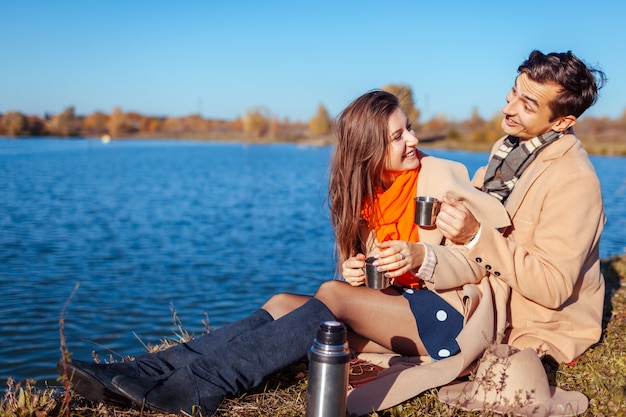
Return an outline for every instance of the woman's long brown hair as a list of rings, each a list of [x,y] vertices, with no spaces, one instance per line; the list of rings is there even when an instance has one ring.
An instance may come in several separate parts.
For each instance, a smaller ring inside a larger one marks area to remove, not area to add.
[[[376,190],[382,186],[382,178],[386,163],[389,132],[388,131],[388,121],[393,112],[399,108],[399,101],[393,94],[379,90],[374,90],[363,95],[355,100],[342,111],[337,120],[336,127],[337,143],[331,159],[329,178],[328,197],[331,221],[336,241],[337,263],[337,271],[341,271],[341,265],[346,259],[359,253],[365,253],[365,243],[359,233],[359,228],[363,220],[360,213],[364,203],[367,199],[372,202]]]

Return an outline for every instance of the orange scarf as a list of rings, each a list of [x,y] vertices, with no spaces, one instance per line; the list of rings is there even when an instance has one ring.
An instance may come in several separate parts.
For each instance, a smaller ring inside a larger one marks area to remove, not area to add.
[[[417,185],[419,169],[403,171],[394,181],[391,187],[385,191],[381,188],[377,189],[374,198],[374,207],[367,199],[361,212],[362,217],[367,221],[370,228],[375,231],[378,242],[393,240],[402,240],[412,242],[419,242],[419,236],[418,227],[414,224],[415,206],[413,201]],[[395,280],[408,287],[419,287],[419,279],[408,272]]]

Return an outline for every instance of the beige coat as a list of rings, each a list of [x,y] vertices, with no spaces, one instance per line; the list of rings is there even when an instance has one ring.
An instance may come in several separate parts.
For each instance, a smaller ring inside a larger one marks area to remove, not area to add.
[[[381,355],[361,355],[366,359],[391,366],[374,381],[351,392],[348,398],[348,411],[359,415],[393,406],[431,388],[447,384],[466,371],[482,354],[489,343],[504,334],[504,342],[520,348],[531,347],[554,356],[558,361],[570,362],[600,338],[604,293],[604,281],[599,268],[598,244],[605,220],[599,181],[580,141],[572,135],[566,135],[542,151],[526,171],[509,198],[505,208],[513,224],[503,234],[495,229],[503,227],[498,209],[490,206],[491,213],[475,206],[473,193],[468,195],[466,203],[483,226],[480,237],[472,249],[454,246],[435,246],[436,238],[420,231],[420,239],[433,245],[438,261],[433,285],[428,285],[449,301],[461,300],[466,324],[457,339],[462,352],[454,356],[437,362],[417,365],[414,358],[386,358]],[[431,170],[421,173],[418,185],[418,195],[434,186]],[[439,170],[439,160],[423,158],[423,170],[431,166]],[[477,186],[482,184],[485,168],[477,172],[474,182]],[[453,189],[442,191],[455,195]],[[464,265],[461,255],[470,262]],[[493,146],[496,150],[502,139]],[[484,274],[476,271],[477,266]],[[479,205],[485,202],[477,199]]]
[[[551,355],[559,361],[571,362],[600,338],[604,297],[604,280],[600,270],[599,241],[605,221],[600,184],[594,169],[580,141],[574,135],[566,135],[543,150],[523,174],[506,203],[506,208],[514,225],[505,237],[494,229],[485,228],[475,246],[466,253],[467,257],[512,288],[507,319],[509,323],[504,342],[522,349],[531,347]],[[437,275],[435,288],[441,289],[459,286],[463,275]],[[437,249],[438,267],[456,258]],[[476,185],[482,185],[485,169],[480,169],[474,179]],[[492,148],[497,150],[501,140]]]
[[[491,279],[482,267],[464,256],[465,247],[447,244],[452,250],[448,251],[444,268],[441,260],[436,267],[436,277],[441,273],[452,273],[463,276],[463,280],[472,283],[438,291],[439,295],[464,314],[464,327],[457,339],[462,352],[449,358],[431,364],[428,358],[408,358],[395,355],[361,354],[362,358],[390,368],[379,374],[377,379],[350,392],[348,398],[348,412],[360,415],[391,407],[416,395],[427,389],[447,384],[461,374],[480,357],[499,332],[503,331],[506,319],[505,308],[508,299],[509,289],[505,284]],[[508,214],[500,202],[491,196],[475,189],[470,183],[466,168],[460,163],[423,155],[416,195],[428,195],[440,198],[447,195],[462,199],[480,221],[487,227],[494,228],[510,226]],[[436,228],[428,229],[419,228],[420,240],[435,247],[445,242],[442,235]],[[433,284],[426,284],[433,291]]]

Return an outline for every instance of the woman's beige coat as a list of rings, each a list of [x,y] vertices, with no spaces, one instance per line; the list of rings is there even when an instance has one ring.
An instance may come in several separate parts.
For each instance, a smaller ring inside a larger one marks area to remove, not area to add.
[[[457,339],[461,351],[455,356],[433,363],[427,358],[410,358],[391,355],[373,354],[360,354],[362,358],[389,368],[379,374],[377,379],[350,392],[347,400],[348,412],[362,415],[377,410],[388,408],[417,395],[427,389],[447,384],[466,371],[469,366],[476,361],[504,328],[509,290],[507,286],[492,280],[482,267],[463,255],[466,250],[463,246],[447,245],[453,249],[446,252],[445,269],[440,259],[436,267],[435,284],[441,271],[463,276],[462,281],[470,282],[436,292],[465,315],[464,327]],[[416,194],[433,196],[439,198],[447,195],[463,200],[485,227],[497,228],[510,226],[508,214],[500,202],[493,197],[476,189],[471,183],[466,168],[460,163],[423,155]],[[445,244],[442,234],[435,228],[427,229],[419,228],[420,240],[434,247]],[[432,283],[426,283],[430,290],[434,289]]]

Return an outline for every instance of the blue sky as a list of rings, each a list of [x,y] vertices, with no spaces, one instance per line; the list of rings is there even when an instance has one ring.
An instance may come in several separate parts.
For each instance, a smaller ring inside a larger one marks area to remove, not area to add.
[[[614,0],[582,1],[578,0],[478,1],[340,1],[271,1],[210,0],[168,1],[65,1],[3,0],[0,17],[0,38],[2,42],[0,65],[0,113],[16,110],[26,114],[57,113],[72,105],[78,114],[88,114],[98,110],[109,114],[115,107],[155,116],[183,116],[198,113],[207,118],[235,119],[247,110],[261,105],[280,119],[308,121],[321,102],[333,117],[354,98],[367,91],[391,83],[406,83],[413,89],[416,105],[422,112],[422,121],[440,114],[455,121],[468,118],[474,108],[486,119],[498,113],[514,80],[517,67],[534,48],[546,52],[571,50],[586,62],[605,71],[609,79],[598,103],[586,114],[619,118],[626,108],[626,3]]]

